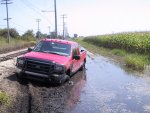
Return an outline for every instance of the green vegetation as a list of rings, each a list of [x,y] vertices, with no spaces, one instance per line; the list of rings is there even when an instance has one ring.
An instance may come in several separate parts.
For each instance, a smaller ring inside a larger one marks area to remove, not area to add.
[[[12,28],[8,31],[10,32],[10,36],[13,38],[18,38],[19,36],[19,34],[16,29]],[[7,29],[6,28],[4,29],[0,29],[0,36],[5,37],[3,38],[7,38]]]
[[[134,33],[124,33],[108,35],[99,36],[87,37],[83,40],[90,43],[94,43],[92,44],[103,47],[110,48],[112,49],[117,48],[125,50],[129,52],[133,52],[145,54],[149,54],[150,50],[150,32],[138,32]]]
[[[19,49],[32,46],[35,44],[36,40],[36,39],[32,30],[30,30],[26,31],[21,37],[19,34],[15,29],[10,29],[10,34],[11,38],[10,39],[10,43],[8,43],[7,33],[7,29],[0,29],[0,53],[3,53]]]
[[[125,50],[117,49],[112,49],[112,52],[114,55],[123,56],[127,55],[127,52]]]
[[[10,102],[10,97],[4,92],[0,91],[0,104],[4,104],[9,105],[11,101]]]
[[[125,62],[128,67],[132,67],[130,68],[137,70],[135,69],[142,70],[143,70],[145,66],[146,65],[150,63],[150,57],[147,55],[132,54],[131,54],[130,54],[126,56],[125,61]]]
[[[30,41],[21,39],[11,39],[9,44],[7,39],[3,38],[0,37],[0,53],[5,53],[6,52],[15,50],[23,48],[28,47],[35,45],[35,39],[31,39],[34,41]]]
[[[119,34],[107,35],[91,37],[87,37],[83,39],[78,39],[74,40],[76,41],[86,48],[90,51],[104,55],[110,57],[116,57],[123,60],[127,67],[129,67],[135,70],[143,70],[146,65],[150,64],[150,58],[149,54],[150,50],[150,34],[149,32],[145,32],[143,33],[127,33]]]

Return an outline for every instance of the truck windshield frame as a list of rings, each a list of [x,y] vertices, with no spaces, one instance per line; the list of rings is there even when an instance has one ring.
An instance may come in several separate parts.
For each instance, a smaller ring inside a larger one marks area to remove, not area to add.
[[[33,51],[37,52],[41,52],[45,53],[54,54],[65,56],[70,56],[71,50],[71,45],[58,42],[45,41],[41,41],[34,47]]]

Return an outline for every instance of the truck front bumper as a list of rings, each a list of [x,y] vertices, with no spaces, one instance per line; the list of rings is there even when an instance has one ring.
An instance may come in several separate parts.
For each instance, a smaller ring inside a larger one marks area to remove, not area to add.
[[[45,81],[58,83],[63,82],[67,79],[67,75],[65,73],[61,74],[54,74],[56,73],[48,75],[37,73],[32,72],[28,71],[24,71],[20,69],[17,70],[18,74],[21,74],[23,79],[24,78],[35,80],[41,81],[45,82]]]

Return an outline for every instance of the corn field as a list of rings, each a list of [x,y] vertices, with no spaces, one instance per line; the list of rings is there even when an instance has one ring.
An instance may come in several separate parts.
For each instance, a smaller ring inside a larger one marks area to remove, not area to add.
[[[95,45],[104,47],[109,48],[113,48],[111,49],[116,48],[123,49],[129,52],[133,52],[137,53],[148,54],[150,53],[150,32],[137,32],[133,33],[125,33],[115,34],[107,35],[95,36],[83,38],[85,39],[83,40],[89,43],[91,43]]]

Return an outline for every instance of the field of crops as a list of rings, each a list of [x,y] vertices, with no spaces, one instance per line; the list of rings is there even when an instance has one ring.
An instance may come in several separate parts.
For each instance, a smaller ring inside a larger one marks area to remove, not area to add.
[[[90,43],[93,43],[95,45],[104,47],[109,48],[116,48],[123,49],[129,52],[133,52],[137,53],[148,54],[150,53],[150,32],[137,32],[133,33],[124,33],[108,35],[95,36],[89,37],[87,37],[83,40]]]

